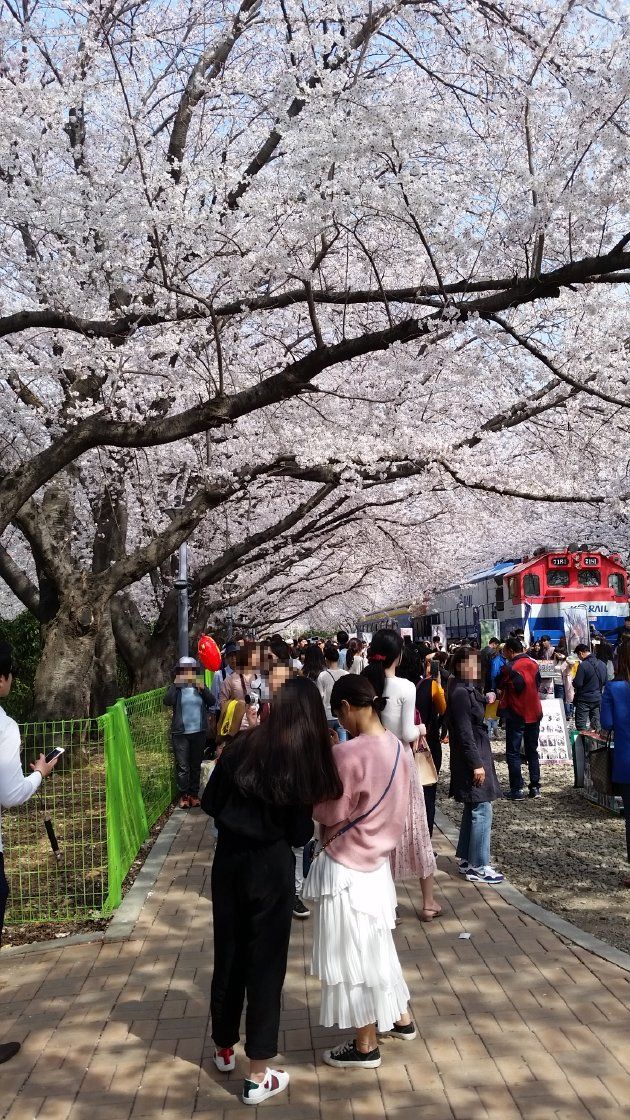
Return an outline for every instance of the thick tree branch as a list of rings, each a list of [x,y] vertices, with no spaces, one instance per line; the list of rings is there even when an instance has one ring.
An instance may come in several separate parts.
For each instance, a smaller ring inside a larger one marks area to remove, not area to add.
[[[610,271],[617,271],[630,263],[630,252],[594,258],[584,258],[545,275],[538,280],[530,279],[516,282],[506,290],[442,308],[422,319],[406,318],[391,327],[347,338],[333,345],[316,349],[259,384],[226,397],[214,397],[204,404],[175,415],[136,423],[110,420],[100,413],[88,418],[36,456],[26,465],[6,474],[0,483],[0,531],[8,524],[22,504],[46,482],[84,452],[95,446],[141,447],[163,445],[231,422],[254,411],[297,396],[323,371],[348,361],[387,349],[396,343],[405,344],[422,339],[433,341],[439,324],[464,322],[473,314],[489,317],[509,308],[558,296],[562,287]]]
[[[190,74],[175,114],[168,150],[168,159],[171,165],[171,175],[176,183],[180,182],[183,159],[194,109],[206,94],[209,84],[218,77],[236,43],[254,20],[261,6],[261,0],[242,0],[240,7],[233,20],[230,32],[217,44],[201,55]]]
[[[22,570],[13,559],[6,548],[0,543],[0,577],[25,607],[38,618],[40,604],[39,593],[36,586]]]
[[[537,278],[519,278],[514,276],[497,279],[488,278],[476,281],[464,279],[438,286],[422,284],[396,288],[343,290],[311,290],[314,304],[349,306],[378,303],[422,305],[443,294],[468,296],[479,293],[497,292],[500,310],[541,299],[557,297],[559,289],[574,285],[604,282],[627,283],[629,279],[630,252],[624,252],[628,240],[624,238],[607,254],[573,261]],[[176,323],[201,320],[208,317],[207,305],[195,305],[195,295],[191,292],[192,307],[156,312],[143,311],[106,319],[89,319],[78,314],[50,309],[21,311],[0,317],[0,338],[32,329],[64,330],[91,338],[105,338],[124,340],[132,331]],[[271,296],[237,298],[214,306],[216,317],[228,318],[248,312],[280,310],[309,302],[307,292],[302,286]],[[476,310],[476,301],[456,301],[455,306]]]

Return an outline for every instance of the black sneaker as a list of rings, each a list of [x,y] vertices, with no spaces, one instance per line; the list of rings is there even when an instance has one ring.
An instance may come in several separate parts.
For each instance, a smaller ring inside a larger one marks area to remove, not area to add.
[[[413,1041],[418,1036],[414,1022],[411,1022],[406,1025],[394,1025],[390,1031],[386,1032],[384,1036],[408,1041]]]
[[[517,791],[512,791],[506,792],[503,796],[504,799],[515,801],[525,800],[525,794],[522,789]]]
[[[350,1040],[333,1049],[324,1051],[323,1059],[326,1064],[339,1068],[362,1068],[371,1069],[379,1067],[381,1063],[380,1051],[378,1047],[367,1053],[362,1053],[357,1050],[355,1040]]]
[[[294,900],[293,911],[293,917],[301,919],[305,919],[309,917],[310,911],[300,897],[296,895]]]
[[[542,796],[541,792],[540,787],[536,786],[532,786],[529,791],[529,799],[536,799]]]
[[[21,1049],[21,1044],[17,1042],[10,1042],[0,1045],[0,1064],[7,1062],[13,1058]]]

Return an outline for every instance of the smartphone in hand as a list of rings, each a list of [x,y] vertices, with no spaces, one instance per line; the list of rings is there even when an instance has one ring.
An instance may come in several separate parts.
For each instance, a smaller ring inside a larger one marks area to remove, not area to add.
[[[61,747],[56,747],[45,755],[45,760],[47,764],[51,762],[65,753],[65,748]]]

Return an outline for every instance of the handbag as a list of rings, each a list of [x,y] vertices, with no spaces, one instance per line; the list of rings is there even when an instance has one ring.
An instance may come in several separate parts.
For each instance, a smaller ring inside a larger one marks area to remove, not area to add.
[[[599,742],[591,739],[591,743],[595,742],[595,745],[588,747],[588,758],[592,784],[594,788],[598,793],[609,796],[613,796],[614,790],[612,775],[612,763],[611,736],[609,735],[606,742]]]
[[[422,735],[417,741],[417,745],[414,751],[414,760],[417,770],[421,786],[429,786],[437,784],[438,780],[438,776],[434,761],[426,740]]]
[[[365,812],[353,820],[347,823],[341,828],[331,837],[312,852],[311,862],[315,860],[335,840],[366,819],[383,801],[391,788],[396,772],[400,756],[401,748],[400,740],[398,740],[396,757],[393,769],[386,787],[380,798]],[[315,843],[310,840],[309,845]]]
[[[240,700],[229,700],[222,708],[219,717],[217,727],[217,739],[222,742],[223,740],[234,737],[240,731],[243,719],[246,712],[246,705],[244,701]]]

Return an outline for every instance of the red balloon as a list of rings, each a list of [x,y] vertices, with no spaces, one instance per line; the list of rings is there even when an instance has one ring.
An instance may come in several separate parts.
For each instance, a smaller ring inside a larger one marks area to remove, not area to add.
[[[214,672],[220,669],[222,661],[219,648],[213,638],[207,635],[202,635],[198,643],[198,653],[199,659],[204,668]]]

